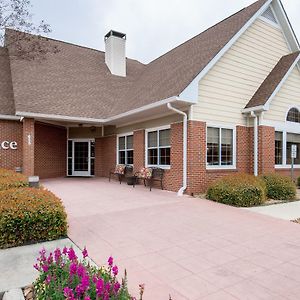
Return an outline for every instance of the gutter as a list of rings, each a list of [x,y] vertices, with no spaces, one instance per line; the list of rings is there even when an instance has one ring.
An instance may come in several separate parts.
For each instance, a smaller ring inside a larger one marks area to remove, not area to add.
[[[0,120],[12,120],[17,121],[21,120],[21,117],[13,115],[6,115],[0,114]]]
[[[254,118],[254,175],[257,176],[258,176],[258,116],[252,111],[250,116]]]
[[[183,184],[182,186],[177,193],[178,196],[182,196],[184,192],[187,188],[187,118],[187,114],[175,108],[170,104],[172,103],[167,103],[167,108],[179,114],[183,115]]]

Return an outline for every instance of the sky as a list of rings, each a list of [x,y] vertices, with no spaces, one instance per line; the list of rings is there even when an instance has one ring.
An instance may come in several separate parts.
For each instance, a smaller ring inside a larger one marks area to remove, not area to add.
[[[126,51],[127,57],[136,59],[142,62],[147,63],[190,38],[246,6],[250,5],[255,0],[147,0],[32,0],[32,12],[36,21],[43,19],[51,26],[52,31],[49,37],[97,49],[104,50],[104,35],[111,29],[122,32],[127,34]],[[300,39],[300,0],[282,0],[298,39]]]

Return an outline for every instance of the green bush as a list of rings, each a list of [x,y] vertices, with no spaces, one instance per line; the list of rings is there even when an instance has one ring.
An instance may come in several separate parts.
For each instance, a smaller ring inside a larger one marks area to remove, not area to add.
[[[43,189],[27,188],[17,188],[8,190],[0,191],[0,248],[4,248],[22,245],[24,244],[56,239],[67,236],[67,223],[65,211],[60,199],[56,197],[53,193]]]
[[[290,177],[284,176],[277,174],[267,174],[269,175],[264,175],[260,177],[265,181],[267,190],[267,197],[271,199],[278,200],[291,200],[295,199],[296,195],[296,187]]]
[[[300,177],[298,177],[297,180],[297,186],[300,187]]]
[[[264,181],[252,175],[244,174],[236,174],[234,175],[226,176],[214,182],[208,189],[206,197],[211,200],[222,203],[235,206],[242,207],[247,207],[259,205],[265,202],[266,198],[266,189]]]
[[[0,169],[0,191],[1,191],[14,188],[24,187],[28,186],[28,180],[26,176],[22,174],[9,170],[5,169]]]

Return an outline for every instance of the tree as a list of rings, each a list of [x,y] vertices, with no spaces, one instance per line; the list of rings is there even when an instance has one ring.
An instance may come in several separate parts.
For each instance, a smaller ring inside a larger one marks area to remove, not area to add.
[[[44,58],[46,53],[54,53],[58,52],[57,47],[46,38],[40,35],[48,35],[51,31],[50,25],[43,20],[36,24],[32,21],[32,14],[30,13],[31,5],[30,0],[0,0],[0,46],[3,46],[9,49],[10,56],[29,60]]]

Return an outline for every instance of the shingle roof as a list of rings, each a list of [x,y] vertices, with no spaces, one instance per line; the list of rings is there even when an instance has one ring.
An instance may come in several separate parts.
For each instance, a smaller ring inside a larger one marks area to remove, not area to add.
[[[14,115],[15,113],[13,96],[13,92],[11,76],[9,60],[8,53],[7,49],[3,48],[0,47],[0,114],[9,115]]]
[[[146,65],[131,59],[127,59],[127,74],[125,78],[112,75],[106,65],[104,52],[99,51],[49,39],[52,44],[57,45],[60,51],[56,54],[47,54],[47,59],[40,62],[17,59],[11,57],[10,61],[16,111],[20,111],[47,114],[57,114],[77,117],[104,118],[110,117],[160,100],[179,95],[231,39],[268,0],[260,0],[217,24],[158,58]],[[5,34],[14,34],[11,29]]]
[[[299,56],[300,52],[299,51],[283,56],[278,62],[260,86],[246,106],[245,108],[250,108],[264,105],[269,99],[277,87],[281,82],[296,60]]]

